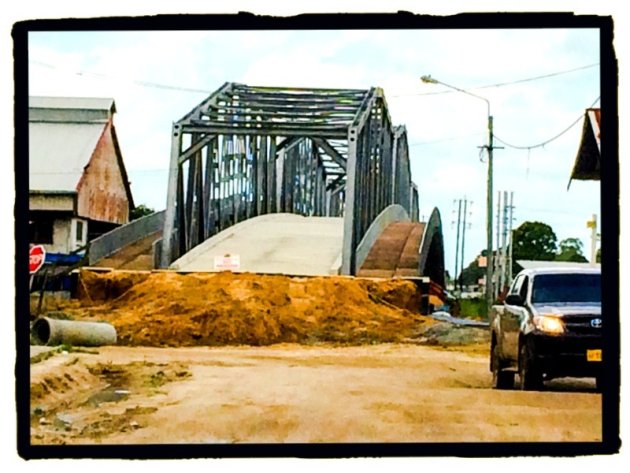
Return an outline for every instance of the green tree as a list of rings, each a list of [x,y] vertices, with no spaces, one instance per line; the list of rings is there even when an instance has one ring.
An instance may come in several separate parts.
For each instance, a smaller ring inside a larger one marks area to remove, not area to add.
[[[520,269],[516,262],[519,260],[533,260],[552,261],[556,258],[557,244],[557,236],[551,227],[544,223],[536,221],[532,222],[528,221],[520,225],[513,233],[513,274],[516,274]]]
[[[555,258],[556,261],[577,262],[587,262],[587,260],[583,253],[583,243],[579,239],[575,238],[567,238],[559,242],[559,249],[557,254]]]
[[[149,215],[155,212],[154,209],[149,208],[145,205],[141,204],[132,209],[130,213],[130,221],[132,221],[140,218],[144,216]]]

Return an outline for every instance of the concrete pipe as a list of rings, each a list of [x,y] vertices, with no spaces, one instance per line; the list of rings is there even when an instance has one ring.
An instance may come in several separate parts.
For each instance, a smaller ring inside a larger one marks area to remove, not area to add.
[[[40,317],[34,323],[31,330],[34,339],[39,343],[43,345],[53,346],[64,344],[75,346],[93,346],[112,345],[116,344],[117,336],[115,328],[111,324],[100,322],[91,322],[53,319],[45,317]]]

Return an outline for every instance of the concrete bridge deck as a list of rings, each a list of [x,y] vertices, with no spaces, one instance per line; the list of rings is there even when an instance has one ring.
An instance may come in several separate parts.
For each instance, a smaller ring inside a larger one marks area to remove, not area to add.
[[[341,264],[341,254],[343,239],[343,217],[306,217],[295,214],[280,213],[264,215],[252,218],[232,226],[197,246],[170,265],[172,269],[184,271],[219,271],[215,266],[215,257],[221,258],[227,255],[238,256],[241,266],[233,272],[249,272],[311,276],[320,275],[338,274]]]

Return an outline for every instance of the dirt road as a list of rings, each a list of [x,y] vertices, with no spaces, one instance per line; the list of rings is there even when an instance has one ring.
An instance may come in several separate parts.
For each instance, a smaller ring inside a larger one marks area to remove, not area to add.
[[[103,347],[91,352],[61,353],[31,366],[31,438],[33,444],[119,444],[178,443],[406,442],[601,441],[601,397],[590,380],[561,380],[549,383],[544,392],[497,391],[491,389],[486,344],[447,349],[413,344],[382,344],[347,347],[282,344],[263,347],[189,347],[183,348]]]

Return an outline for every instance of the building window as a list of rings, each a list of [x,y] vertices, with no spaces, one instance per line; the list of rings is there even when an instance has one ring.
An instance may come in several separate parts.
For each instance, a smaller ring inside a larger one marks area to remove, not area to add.
[[[83,242],[83,228],[84,224],[83,221],[76,220],[75,233],[75,241],[78,243]]]
[[[29,222],[29,238],[31,243],[40,244],[53,244],[53,220],[34,220]]]

